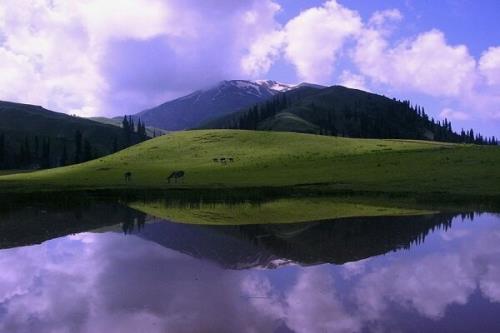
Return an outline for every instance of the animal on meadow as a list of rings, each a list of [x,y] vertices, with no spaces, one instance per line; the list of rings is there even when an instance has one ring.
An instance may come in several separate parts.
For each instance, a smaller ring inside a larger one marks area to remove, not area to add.
[[[229,162],[232,162],[230,163],[234,162],[234,158],[233,157],[229,157]]]
[[[170,183],[173,178],[176,184],[177,183],[177,179],[183,178],[185,174],[185,172],[183,171],[175,171],[171,173],[167,178],[168,183]]]
[[[129,171],[128,171],[124,173],[124,177],[126,182],[130,182],[132,178],[132,173]]]
[[[213,162],[217,162],[216,163],[219,161],[218,158],[213,158]]]
[[[223,157],[221,159],[220,157],[220,162],[225,164],[226,163],[226,159],[227,158]]]

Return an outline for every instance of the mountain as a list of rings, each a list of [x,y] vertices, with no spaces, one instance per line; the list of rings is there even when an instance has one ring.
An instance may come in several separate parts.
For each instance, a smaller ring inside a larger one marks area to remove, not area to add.
[[[342,86],[334,86],[321,88],[304,86],[291,90],[286,90],[276,95],[264,102],[256,103],[245,110],[236,112],[210,120],[199,126],[205,129],[237,129],[283,131],[365,138],[393,138],[475,143],[479,144],[490,143],[496,144],[496,138],[486,139],[470,131],[457,133],[452,130],[451,123],[447,120],[440,122],[430,118],[422,107],[413,105],[408,101],[401,101],[394,99],[360,90],[347,88]]]
[[[178,98],[155,107],[138,113],[134,115],[135,119],[140,118],[146,125],[160,128],[171,131],[192,128],[200,125],[209,119],[218,117],[242,109],[259,102],[265,101],[281,92],[290,91],[300,87],[306,86],[316,87],[316,85],[304,83],[297,85],[291,85],[269,80],[247,81],[249,80],[230,80],[221,82],[215,86],[204,90],[198,90],[186,96]]]
[[[15,168],[32,168],[57,166],[63,164],[72,164],[76,157],[77,143],[77,130],[81,135],[79,161],[85,160],[109,154],[116,150],[126,146],[126,140],[123,130],[115,126],[103,124],[92,120],[55,112],[33,105],[0,101],[0,169]]]

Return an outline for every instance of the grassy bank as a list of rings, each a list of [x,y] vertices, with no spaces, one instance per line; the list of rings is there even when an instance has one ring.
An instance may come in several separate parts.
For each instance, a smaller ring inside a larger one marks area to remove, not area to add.
[[[179,132],[154,139],[104,158],[77,165],[35,172],[0,176],[0,191],[72,190],[91,189],[160,189],[183,188],[187,189],[304,186],[321,186],[332,191],[358,191],[392,193],[437,193],[457,195],[498,196],[500,191],[500,147],[449,144],[422,141],[358,139],[287,133],[222,130],[204,130]],[[169,184],[165,178],[174,170],[182,170],[186,173],[182,182]],[[213,161],[222,157],[232,158],[233,162],[222,163]],[[124,175],[129,170],[132,174],[131,182],[125,182]]]

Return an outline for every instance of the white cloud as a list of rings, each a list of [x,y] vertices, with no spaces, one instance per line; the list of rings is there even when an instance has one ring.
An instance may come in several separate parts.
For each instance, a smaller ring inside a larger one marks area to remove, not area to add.
[[[334,0],[326,1],[323,6],[310,8],[302,12],[287,22],[284,27],[275,29],[254,42],[250,47],[248,55],[243,60],[243,67],[248,74],[255,75],[266,73],[272,64],[282,52],[286,60],[293,64],[300,79],[317,83],[326,83],[330,81],[334,68],[335,63],[347,40],[357,34],[362,28],[361,18],[358,13],[342,6]]]
[[[362,74],[366,75],[376,81],[404,91],[417,91],[433,96],[459,96],[461,92],[470,88],[474,81],[476,63],[464,45],[452,46],[447,44],[444,34],[436,29],[418,35],[415,39],[406,40],[391,48],[388,42],[381,33],[373,29],[368,29],[360,36],[354,55],[354,61],[358,66]]]
[[[365,78],[361,75],[350,72],[351,71],[344,70],[340,76],[340,85],[342,85],[351,88],[369,91],[367,87]]]
[[[479,63],[479,67],[481,74],[485,76],[488,84],[491,85],[500,85],[500,47],[490,47],[487,51],[483,53],[480,59]]]
[[[322,7],[317,7],[306,10],[288,22],[285,27],[286,37],[286,45],[284,50],[286,58],[296,67],[298,75],[303,80],[320,83],[324,83],[329,81],[333,72],[335,61],[347,39],[355,35],[360,31],[362,24],[359,14],[340,5],[334,0],[326,2]]]
[[[263,34],[275,28],[274,14],[281,8],[271,0],[242,2],[224,1],[137,0],[111,1],[90,0],[85,2],[74,0],[5,0],[0,3],[0,70],[3,74],[0,80],[0,99],[39,104],[57,110],[83,115],[134,112],[164,101],[166,97],[192,90],[221,79],[239,77],[243,72],[239,62],[249,45]]]
[[[385,23],[389,21],[396,22],[396,21],[400,21],[404,18],[402,14],[399,10],[395,9],[388,9],[390,10],[377,11],[373,14],[369,20],[368,24],[374,26],[381,26]]]
[[[281,26],[275,18],[282,8],[273,0],[232,1],[228,0],[134,0],[112,1],[89,0],[84,2],[76,0],[3,0],[0,7],[0,99],[39,104],[55,110],[83,115],[132,113],[223,79],[265,76],[276,62],[283,61],[291,64],[300,80],[326,84],[337,82],[355,88],[403,95],[422,94],[439,98],[440,107],[451,118],[459,120],[476,118],[500,119],[500,47],[490,47],[478,60],[471,56],[466,46],[449,44],[443,32],[435,29],[399,40],[393,34],[404,15],[397,9],[378,10],[367,20],[363,21],[359,13],[332,0],[302,11]]]
[[[470,117],[467,113],[459,111],[456,111],[450,108],[445,108],[440,112],[439,116],[441,119],[456,120],[466,120],[470,118]]]

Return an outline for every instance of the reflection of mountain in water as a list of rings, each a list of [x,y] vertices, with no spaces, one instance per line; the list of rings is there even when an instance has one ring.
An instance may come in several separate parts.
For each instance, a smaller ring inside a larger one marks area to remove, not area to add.
[[[139,237],[155,242],[165,247],[199,258],[214,261],[224,267],[235,269],[254,267],[272,268],[291,262],[306,265],[325,263],[334,263],[338,264],[362,259],[409,247],[413,244],[422,242],[430,231],[436,228],[449,228],[452,215],[436,215],[405,217],[354,218],[330,221],[290,224],[227,226],[209,226],[180,224],[163,221],[145,224],[145,214],[139,212],[113,202],[88,201],[79,199],[70,204],[51,200],[50,204],[23,204],[19,207],[3,207],[0,211],[0,248],[35,244],[53,238],[90,230],[99,231],[117,231],[135,234]]]
[[[341,264],[346,262],[355,261],[396,250],[408,248],[413,244],[422,243],[427,234],[437,228],[447,229],[451,225],[452,215],[435,215],[404,217],[362,218],[291,224],[228,226],[207,226],[191,225],[162,222],[147,224],[145,228],[137,232],[138,236],[155,242],[169,248],[200,258],[212,260],[228,268],[238,269],[258,266],[272,268],[287,262],[294,262],[304,265],[327,263]]]

